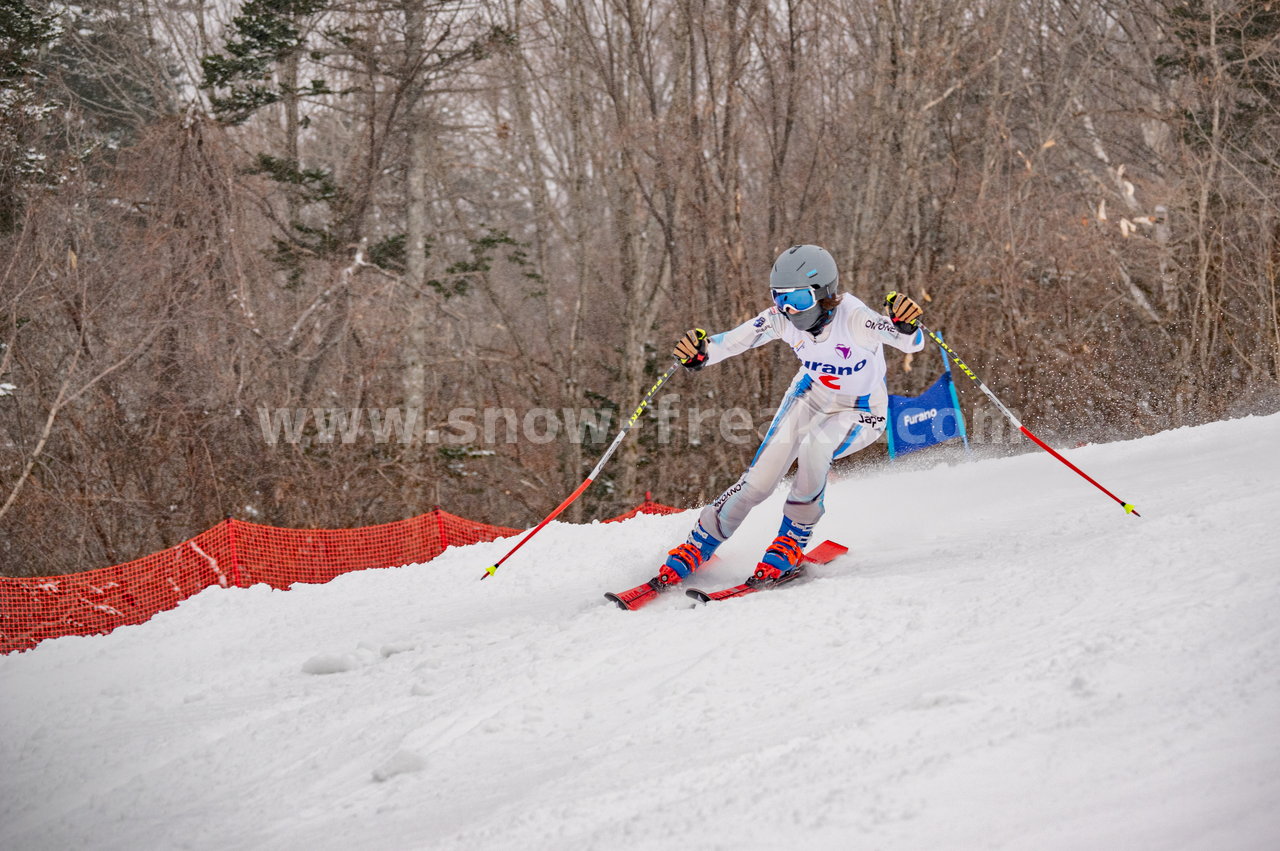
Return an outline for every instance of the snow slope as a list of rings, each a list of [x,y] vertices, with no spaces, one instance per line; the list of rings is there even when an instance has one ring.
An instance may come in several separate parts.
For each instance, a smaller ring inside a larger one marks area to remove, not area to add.
[[[0,660],[0,848],[15,849],[116,848],[442,848],[1274,849],[1280,846],[1280,563],[1274,543],[1280,504],[1280,414],[1169,432],[1142,440],[1074,449],[1067,456],[1143,511],[1135,519],[1044,453],[916,470],[886,467],[831,486],[820,534],[854,547],[806,584],[693,610],[675,594],[636,614],[609,608],[599,594],[642,582],[694,516],[644,517],[619,525],[552,525],[486,582],[477,579],[510,541],[455,549],[428,565],[346,575],[323,587],[211,589],[145,624],[98,637],[66,637]],[[708,588],[741,580],[776,529],[781,490],[728,545],[698,584]]]

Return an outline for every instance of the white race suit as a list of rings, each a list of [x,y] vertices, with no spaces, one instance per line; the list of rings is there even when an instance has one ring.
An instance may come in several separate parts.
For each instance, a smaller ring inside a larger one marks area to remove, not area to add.
[[[690,539],[695,541],[703,530],[721,542],[733,534],[753,507],[769,496],[796,460],[799,464],[784,510],[783,529],[803,545],[824,511],[823,498],[829,468],[835,459],[850,455],[875,441],[885,429],[887,408],[883,346],[887,344],[910,354],[924,348],[924,333],[901,334],[888,318],[846,293],[836,307],[833,317],[817,335],[799,330],[773,306],[732,330],[709,337],[706,364],[713,364],[778,338],[790,346],[801,363],[747,472],[704,510]]]

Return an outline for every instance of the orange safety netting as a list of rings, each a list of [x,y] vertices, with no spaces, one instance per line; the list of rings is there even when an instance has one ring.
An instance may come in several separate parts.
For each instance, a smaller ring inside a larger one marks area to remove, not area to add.
[[[0,654],[29,649],[47,638],[105,633],[123,625],[140,623],[210,586],[241,587],[263,582],[281,590],[295,583],[323,583],[349,571],[398,566],[432,560],[450,546],[482,542],[519,534],[520,530],[475,522],[437,509],[429,513],[393,523],[350,529],[291,529],[261,525],[231,518],[181,544],[127,563],[74,574],[24,578],[0,577]],[[607,522],[627,519],[641,513],[666,514],[682,510],[652,502],[647,493],[644,504]]]
[[[668,506],[652,501],[651,492],[646,492],[644,500],[638,507],[603,522],[618,522],[632,518],[640,514],[649,514],[664,515],[683,512],[685,509]]]

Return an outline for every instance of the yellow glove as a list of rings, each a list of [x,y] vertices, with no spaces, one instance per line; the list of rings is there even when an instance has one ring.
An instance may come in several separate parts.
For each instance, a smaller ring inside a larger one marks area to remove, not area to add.
[[[922,308],[913,300],[904,294],[892,291],[886,295],[885,300],[890,312],[890,317],[897,330],[902,333],[911,334],[917,330],[917,325],[922,314]]]
[[[676,342],[672,355],[685,367],[692,370],[700,370],[707,360],[707,334],[705,330],[697,328],[688,331]]]

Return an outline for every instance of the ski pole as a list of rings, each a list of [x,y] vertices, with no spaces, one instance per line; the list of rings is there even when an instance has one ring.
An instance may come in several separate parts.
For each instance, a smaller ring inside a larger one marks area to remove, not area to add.
[[[630,429],[635,424],[659,389],[671,378],[680,367],[678,360],[651,386],[630,418],[622,427],[607,450],[584,481],[566,499],[535,527],[526,534],[515,546],[496,562],[485,570],[482,580],[495,573],[504,562],[531,538],[578,498],[588,487],[623,440]]]
[[[919,328],[926,333],[949,355],[963,373],[976,383],[979,388],[995,405],[1025,436],[1100,490],[1121,505],[1126,512],[1140,517],[1134,506],[1122,500],[1065,458],[1024,426],[1019,420],[976,375],[963,361],[958,355],[942,338],[920,322]]]

